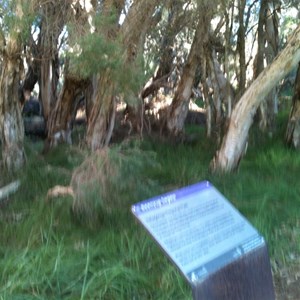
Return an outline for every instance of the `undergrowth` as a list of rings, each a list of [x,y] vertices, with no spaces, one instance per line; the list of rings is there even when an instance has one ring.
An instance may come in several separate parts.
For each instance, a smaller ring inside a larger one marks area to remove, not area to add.
[[[99,155],[90,156],[87,151],[75,147],[61,146],[46,155],[41,155],[41,144],[26,141],[27,166],[18,176],[21,180],[21,186],[18,192],[2,203],[0,210],[0,299],[192,299],[191,289],[177,270],[167,259],[159,248],[129,213],[131,204],[162,193],[204,180],[209,180],[232,202],[261,233],[267,241],[273,266],[293,264],[299,258],[300,250],[300,187],[298,183],[298,175],[300,171],[300,155],[283,144],[284,124],[279,122],[279,130],[271,137],[257,133],[255,127],[251,131],[248,150],[237,172],[229,175],[213,175],[207,170],[216,147],[206,140],[204,131],[200,129],[196,134],[201,137],[194,143],[171,144],[148,139],[142,142],[129,143],[107,149]],[[55,185],[70,185],[73,175],[82,170],[88,172],[77,183],[77,188],[85,192],[76,204],[83,212],[74,211],[74,200],[70,197],[59,197],[47,203],[46,198],[47,190]],[[88,222],[96,216],[96,221]]]

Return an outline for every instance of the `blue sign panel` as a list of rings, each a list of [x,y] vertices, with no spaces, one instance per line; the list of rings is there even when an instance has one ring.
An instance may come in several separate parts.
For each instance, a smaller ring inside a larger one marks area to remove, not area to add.
[[[264,239],[257,231],[208,180],[184,188],[143,201],[132,206],[132,212],[148,231],[184,275],[191,284],[195,284],[201,281],[214,272],[245,254],[265,244]]]

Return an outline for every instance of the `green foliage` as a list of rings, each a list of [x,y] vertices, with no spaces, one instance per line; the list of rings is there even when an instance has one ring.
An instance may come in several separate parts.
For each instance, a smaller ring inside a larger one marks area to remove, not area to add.
[[[134,62],[128,64],[126,62],[122,64],[119,70],[115,73],[114,77],[117,83],[117,92],[123,96],[126,103],[132,106],[137,105],[137,96],[142,87],[146,80],[146,75],[143,69],[143,56],[138,54]]]
[[[143,69],[143,56],[138,54],[133,63],[128,61],[127,45],[123,44],[117,28],[117,23],[114,13],[108,17],[100,16],[95,16],[94,20],[95,32],[86,31],[84,35],[80,36],[76,35],[76,27],[69,26],[70,35],[74,37],[72,41],[73,45],[66,54],[70,59],[71,70],[84,78],[90,77],[95,74],[106,76],[112,81],[114,85],[115,93],[124,96],[126,102],[132,104],[136,104],[136,96],[142,85],[145,81],[145,77]]]
[[[112,41],[107,39],[103,34],[94,32],[86,35],[79,40],[79,44],[74,47],[73,51],[68,54],[72,60],[72,66],[76,73],[80,74],[82,77],[86,78],[94,74],[103,72],[108,69],[115,71],[119,70],[121,63],[121,58],[122,54],[121,47],[118,41]]]
[[[0,3],[0,20],[1,32],[6,36],[11,35],[11,36],[15,35],[23,41],[27,40],[30,34],[31,26],[35,18],[33,8],[32,10],[32,5],[31,1],[23,2],[21,7],[17,9],[17,0],[9,1],[2,0]]]

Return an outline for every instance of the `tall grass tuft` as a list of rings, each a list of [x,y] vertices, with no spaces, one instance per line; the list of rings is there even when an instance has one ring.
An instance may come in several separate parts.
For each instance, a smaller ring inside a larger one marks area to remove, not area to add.
[[[87,159],[74,171],[71,182],[71,185],[75,193],[75,199],[73,205],[73,210],[76,217],[85,222],[87,221],[91,225],[95,224],[103,218],[103,214],[111,213],[122,209],[127,210],[131,203],[152,195],[158,190],[154,180],[146,176],[148,170],[152,168],[160,169],[155,157],[154,152],[140,150],[136,143],[127,142],[118,146],[102,149],[94,153]]]

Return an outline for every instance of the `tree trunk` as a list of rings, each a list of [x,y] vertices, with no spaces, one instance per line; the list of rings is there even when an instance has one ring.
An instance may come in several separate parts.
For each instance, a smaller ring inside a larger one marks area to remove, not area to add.
[[[246,147],[249,129],[252,124],[254,116],[258,107],[263,101],[268,94],[280,80],[284,78],[299,62],[300,58],[300,24],[291,36],[290,40],[285,48],[266,69],[262,72],[246,91],[235,107],[230,119],[228,131],[224,138],[220,149],[216,154],[211,164],[212,171],[225,172],[229,172],[235,170],[238,166]]]
[[[62,142],[63,143],[65,142],[71,144],[71,131],[76,114],[76,109],[81,96],[83,96],[85,88],[88,86],[88,80],[84,80],[81,78],[67,74],[65,77],[63,86],[58,99],[49,119],[48,124],[48,134],[47,143],[50,148]]]
[[[134,2],[128,13],[124,22],[120,30],[120,33],[125,51],[125,64],[133,68],[137,58],[143,51],[146,35],[149,30],[157,21],[154,15],[155,7],[162,1],[156,0],[149,1],[145,0]],[[143,100],[139,98],[133,106],[131,103],[127,104],[127,114],[126,118],[131,126],[130,132],[138,133],[142,138],[144,125],[144,105]],[[154,18],[155,22],[152,22]]]
[[[91,150],[95,151],[108,145],[111,139],[115,123],[116,106],[115,83],[113,82],[111,70],[107,69],[94,78],[96,84],[93,95],[94,101],[88,120],[88,124],[86,138],[87,143]],[[115,13],[118,9],[119,1],[109,0],[105,0],[102,4],[102,13],[104,17],[109,17]],[[113,25],[107,27],[109,28],[105,32],[106,38],[109,40],[115,38],[117,33],[117,22]]]
[[[254,64],[253,77],[255,80],[264,69],[265,67],[265,63],[264,59],[265,55],[265,46],[266,40],[264,28],[266,13],[268,2],[268,0],[261,0],[261,3],[259,13],[259,17],[257,35],[257,42],[258,46],[257,53],[254,60]],[[259,122],[259,126],[263,131],[266,127],[266,103],[262,102],[259,107],[256,120]]]
[[[255,74],[253,76],[255,80],[264,69],[264,62],[265,44],[266,40],[264,30],[265,17],[265,13],[267,9],[267,4],[268,0],[262,0],[261,3],[259,14],[259,18],[257,34],[257,42],[258,46],[257,53],[255,58],[254,67],[253,73]]]
[[[226,92],[226,98],[227,102],[226,111],[226,117],[227,121],[230,118],[234,104],[235,96],[234,98],[233,90],[230,83],[230,73],[229,60],[231,45],[231,41],[234,19],[233,21],[234,7],[234,0],[227,3],[230,5],[227,12],[227,6],[226,2],[222,4],[223,8],[225,12],[226,27],[225,34],[225,43],[224,64],[224,72],[226,76],[226,78],[228,82]]]
[[[20,71],[22,67],[21,53],[22,49],[21,43],[19,39],[20,30],[15,28],[16,33],[11,34],[6,41],[6,45],[2,52],[3,59],[2,62],[0,82],[0,138],[2,142],[2,159],[7,170],[12,171],[20,169],[25,164],[25,156],[23,144],[24,136],[24,127],[20,108],[18,90],[19,90],[20,76]]]
[[[294,92],[292,106],[289,118],[286,134],[286,141],[287,145],[294,148],[298,150],[300,149],[300,64],[299,62],[294,88]]]
[[[89,119],[87,133],[87,143],[90,147],[93,152],[104,147],[108,145],[111,139],[115,123],[116,106],[115,91],[115,86],[110,74],[109,70],[99,76],[99,85],[95,94],[96,103],[94,105]]]
[[[179,136],[182,132],[184,127],[184,123],[188,112],[190,99],[197,65],[192,59],[185,65],[181,79],[177,88],[176,92],[169,110],[166,122],[168,131],[173,137]]]
[[[201,78],[203,89],[203,97],[205,102],[206,110],[206,134],[207,138],[210,138],[212,134],[213,113],[213,105],[210,93],[206,75],[207,75],[208,64],[206,55],[203,55],[201,63]]]
[[[279,39],[278,36],[278,18],[276,8],[271,11],[269,4],[270,0],[263,0],[261,4],[259,16],[258,35],[258,52],[255,61],[256,62],[254,74],[254,79],[258,76],[264,68],[264,62],[265,60],[268,66],[274,59],[278,52]],[[265,131],[269,131],[270,135],[274,131],[275,123],[275,115],[277,112],[277,91],[276,87],[266,96],[266,100],[260,105],[259,110],[259,123],[261,130]]]
[[[94,151],[109,144],[114,128],[116,109],[116,83],[112,77],[112,72],[108,69],[98,76],[98,85],[94,94],[95,101],[90,116],[88,123],[87,136],[87,142],[91,149]],[[119,31],[124,49],[123,63],[128,66],[133,65],[137,56],[143,49],[144,39],[150,23],[152,15],[156,6],[161,1],[157,0],[150,1],[146,0],[142,0],[140,1],[135,1],[130,8],[128,13]],[[116,4],[114,1],[106,1],[104,14],[110,14]],[[107,35],[107,39],[115,38],[117,31],[118,24],[115,25],[114,31]]]
[[[169,13],[167,26],[162,35],[163,36],[160,47],[159,52],[161,54],[159,60],[159,64],[156,71],[154,75],[147,83],[141,92],[141,96],[143,99],[155,93],[162,87],[168,86],[168,79],[172,73],[173,67],[173,63],[175,55],[174,47],[175,38],[181,28],[180,23],[182,20],[180,13],[182,10],[180,3],[181,2],[175,1],[170,3]]]
[[[58,61],[58,56],[53,60],[43,60],[41,63],[39,83],[40,89],[40,93],[39,98],[42,104],[42,109],[45,120],[47,122],[51,112],[55,104],[57,97],[57,87],[59,76],[58,66],[57,59]]]
[[[246,85],[246,63],[245,42],[245,33],[244,16],[245,12],[246,0],[239,0],[238,3],[239,26],[238,33],[237,45],[237,49],[239,60],[239,66],[238,87],[238,95],[240,96],[244,93]]]
[[[39,74],[39,65],[38,61],[34,59],[32,63],[28,65],[27,73],[26,74],[21,87],[20,93],[19,95],[21,104],[23,105],[25,101],[25,93],[27,92],[31,93],[34,88],[35,84],[38,82]]]
[[[88,80],[88,85],[85,90],[84,92],[85,102],[85,106],[86,120],[89,120],[94,104],[95,104],[94,100],[94,93],[96,93],[97,89],[97,84],[98,84],[96,75],[92,75]]]
[[[85,95],[86,102],[90,102],[90,98],[92,94],[92,86],[90,80],[73,75],[72,71],[72,67],[69,62],[69,58],[67,58],[64,63],[64,82],[61,91],[57,100],[53,97],[48,98],[47,93],[50,88],[46,88],[46,94],[45,99],[48,99],[48,109],[50,109],[50,113],[47,125],[47,139],[45,143],[44,151],[46,151],[59,143],[72,143],[71,136],[71,131],[75,120],[77,107],[79,102]],[[72,20],[76,25],[76,32],[72,31],[69,34],[70,41],[72,44],[76,33],[76,38],[82,36],[87,33],[85,32],[90,30],[89,18],[95,10],[95,4],[90,1],[86,1],[83,3],[76,2],[70,15],[73,17]],[[58,75],[51,83],[51,79],[46,77],[44,81],[46,85],[51,84],[51,90],[55,88],[55,94],[56,92],[56,87],[55,83],[58,78]],[[60,28],[57,30],[52,32],[47,39],[57,39]],[[46,70],[54,61],[45,60],[42,64],[42,71],[45,64]],[[55,13],[55,8],[50,6],[47,9],[49,15],[48,18],[54,17],[51,14],[53,8]],[[57,53],[57,48],[50,48],[46,51],[53,51],[55,58]],[[65,9],[66,14],[68,14],[69,7],[68,5]],[[89,92],[86,91],[89,85]],[[119,0],[115,3],[117,4],[121,1]],[[106,6],[106,2],[102,4]],[[52,105],[55,105],[52,110]]]
[[[276,8],[272,10],[268,7],[265,28],[266,34],[267,46],[265,50],[266,56],[266,61],[268,65],[271,64],[274,59],[278,53],[279,49],[279,36],[278,32],[279,20],[277,13]],[[270,92],[267,97],[265,102],[266,104],[266,122],[264,129],[268,131],[272,135],[275,130],[275,118],[278,111],[278,90],[275,86]]]
[[[41,4],[41,10],[42,18],[40,26],[40,31],[38,43],[38,51],[36,59],[40,62],[39,84],[40,90],[39,100],[41,101],[43,113],[46,122],[46,124],[57,99],[57,91],[59,76],[58,40],[66,21],[66,17],[68,14],[70,7],[70,3],[63,1],[49,1]]]
[[[213,112],[211,123],[213,127],[214,136],[216,137],[217,143],[219,146],[223,133],[223,129],[225,122],[226,115],[223,107],[228,106],[228,102],[232,103],[231,102],[234,97],[233,93],[233,89],[230,83],[226,78],[224,74],[221,69],[219,62],[217,60],[215,53],[213,52],[207,59],[209,66],[209,77],[210,77],[213,89],[213,100],[211,104],[213,107]]]
[[[199,19],[190,52],[188,56],[186,64],[185,64],[181,78],[176,90],[172,103],[169,109],[166,121],[166,128],[169,134],[174,137],[181,136],[179,135],[183,132],[184,124],[188,111],[190,98],[192,93],[192,89],[194,81],[197,68],[201,62],[201,56],[206,55],[205,50],[207,44],[208,44],[210,25],[210,11],[209,9],[205,11],[205,16],[203,10],[203,18],[199,17]]]

